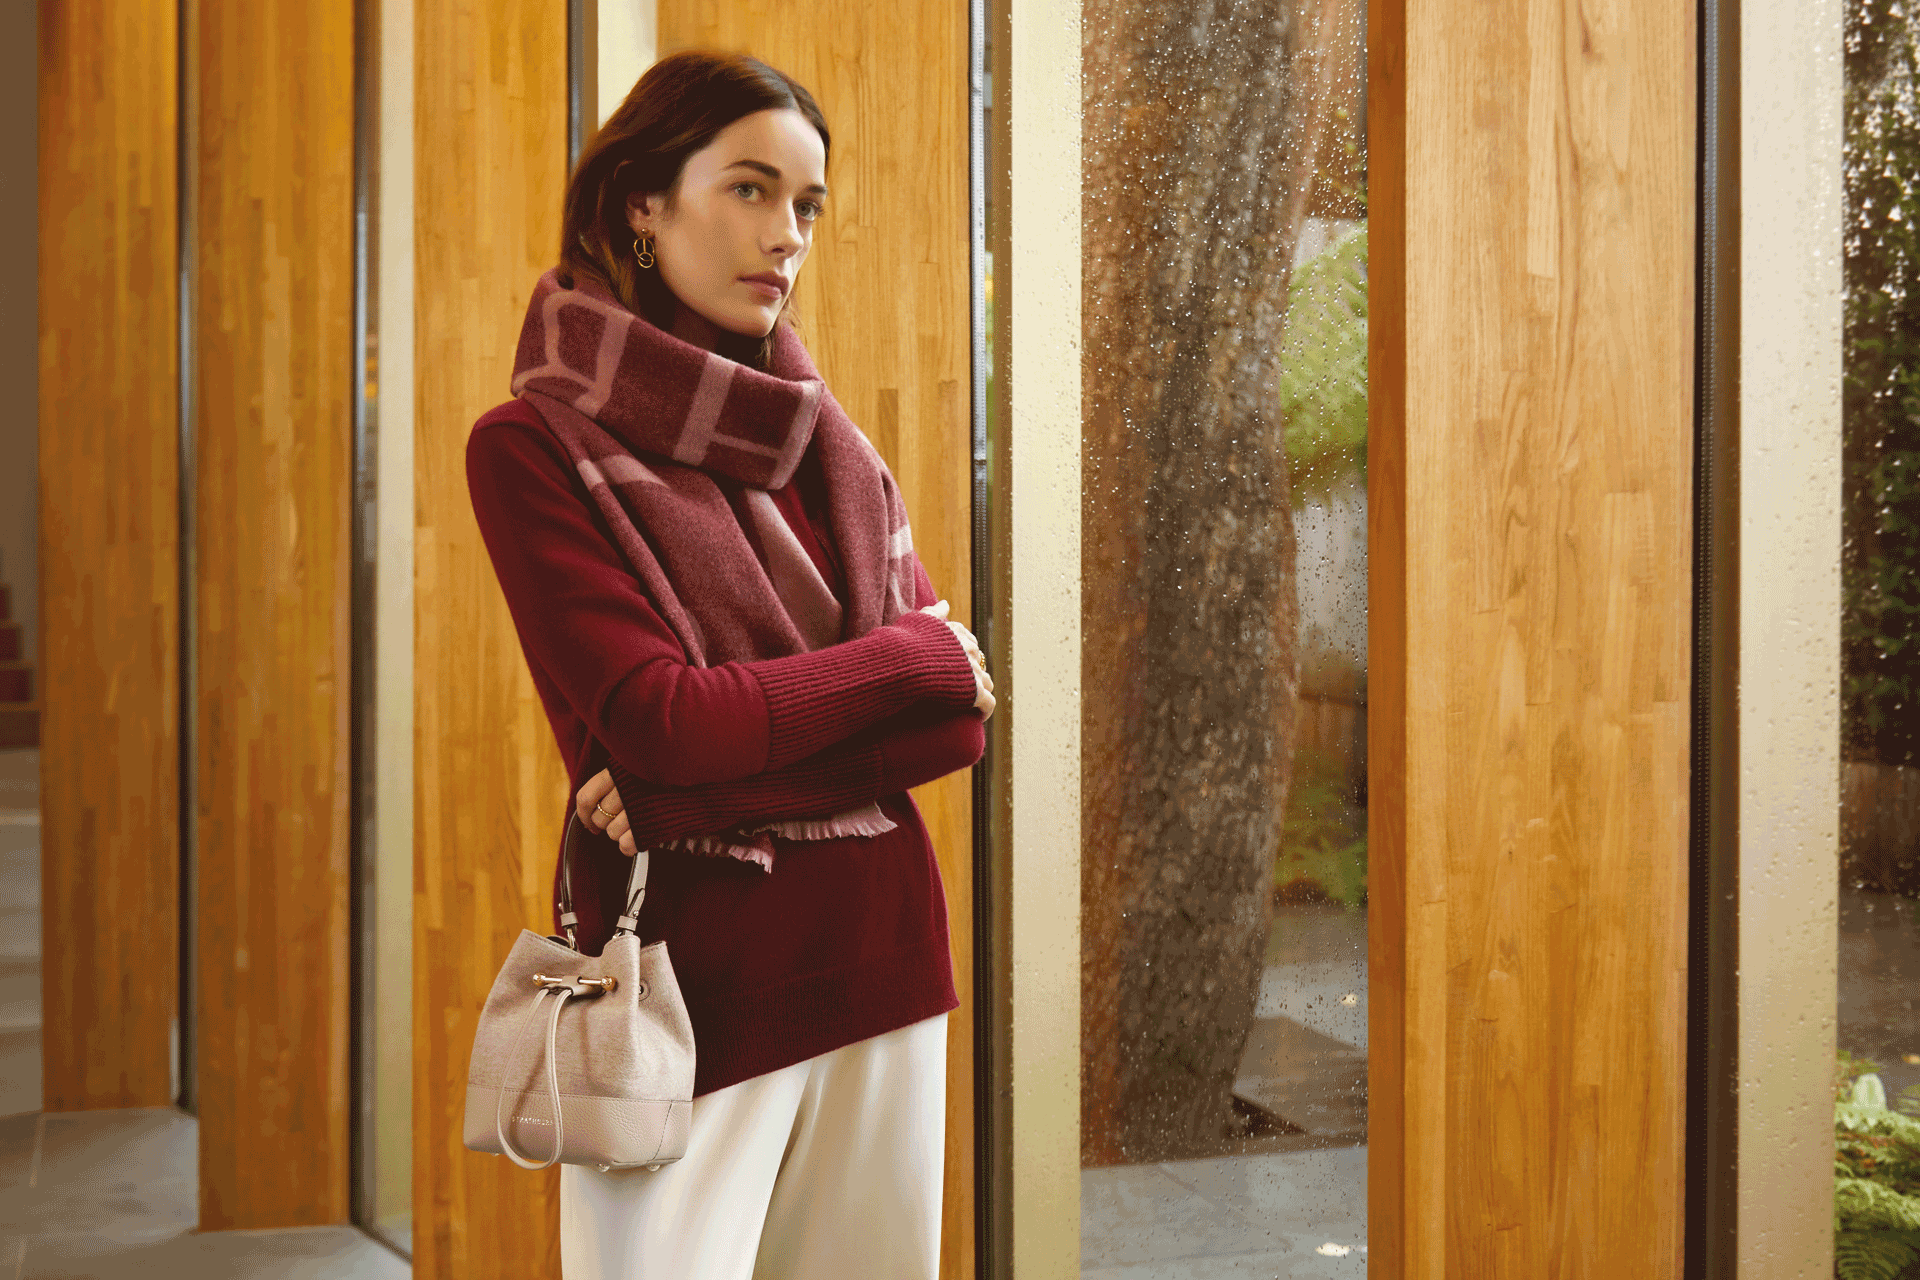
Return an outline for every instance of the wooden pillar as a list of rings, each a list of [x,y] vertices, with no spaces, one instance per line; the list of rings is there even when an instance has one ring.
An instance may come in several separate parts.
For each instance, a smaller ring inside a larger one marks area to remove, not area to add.
[[[39,5],[39,538],[43,609],[39,656],[44,679],[42,738],[43,1067],[47,1110],[164,1106],[173,1100],[172,1034],[178,1009],[179,761],[177,105],[176,6],[45,0]]]
[[[517,931],[550,918],[550,879],[569,784],[470,508],[463,453],[473,422],[508,397],[514,348],[532,287],[557,258],[561,202],[566,180],[566,9],[540,0],[416,0],[416,164],[415,673],[414,1138],[415,1275],[446,1280],[512,1280],[558,1275],[558,1169],[535,1175],[462,1146],[464,1087],[472,1037],[486,992]]]
[[[898,480],[912,521],[916,549],[957,619],[969,617],[971,536],[967,44],[967,8],[960,0],[906,0],[883,4],[836,0],[796,0],[772,6],[733,0],[660,0],[657,31],[661,54],[694,46],[745,51],[792,75],[815,95],[834,137],[827,179],[833,195],[794,297],[803,336],[833,394],[878,447]],[[971,796],[969,775],[961,772],[916,791],[941,867],[949,911],[955,979],[962,1003],[949,1020],[943,1278],[974,1275],[973,953]]]
[[[1373,0],[1371,20],[1371,528],[1372,993],[1371,1274],[1385,1276],[1679,1276],[1682,1234],[1692,418],[1695,31],[1692,7],[1636,0],[1596,8],[1552,0]]]
[[[348,1217],[349,635],[352,360],[353,0],[261,0],[247,5],[198,5],[189,39],[197,77],[193,330],[195,356],[197,668],[197,1084],[202,1229],[249,1228],[344,1222]]]

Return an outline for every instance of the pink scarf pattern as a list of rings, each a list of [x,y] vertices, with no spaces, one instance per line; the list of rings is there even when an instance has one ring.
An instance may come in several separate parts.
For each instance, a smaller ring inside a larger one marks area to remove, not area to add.
[[[695,667],[788,656],[859,637],[913,608],[912,539],[904,503],[883,459],[826,388],[797,334],[785,324],[777,328],[771,369],[764,373],[673,337],[625,308],[596,283],[565,289],[550,270],[535,287],[518,344],[511,391],[534,407],[566,450],[641,585]],[[826,817],[787,820],[672,842],[693,852],[734,856],[772,870],[774,836],[805,841],[881,834],[896,825],[873,804]],[[767,492],[788,484],[809,446],[819,451],[827,489],[828,522],[844,570],[846,605],[836,599]],[[735,479],[745,487],[747,511],[766,561],[762,564],[714,475]]]

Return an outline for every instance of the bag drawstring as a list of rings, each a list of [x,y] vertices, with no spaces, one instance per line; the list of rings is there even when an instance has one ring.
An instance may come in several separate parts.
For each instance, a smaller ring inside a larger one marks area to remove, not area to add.
[[[527,1021],[537,1020],[541,1003],[550,994],[555,996],[548,1021],[544,1062],[552,1111],[554,1134],[552,1153],[547,1160],[537,1163],[521,1155],[507,1136],[505,1114],[509,1099],[523,1098],[524,1092],[501,1087],[496,1104],[496,1134],[503,1152],[520,1168],[539,1171],[558,1161],[564,1149],[564,1123],[561,1098],[555,1069],[558,1019],[566,1001],[571,997],[584,994],[598,994],[605,988],[590,988],[584,993],[573,979],[548,979],[543,981],[527,1016]]]

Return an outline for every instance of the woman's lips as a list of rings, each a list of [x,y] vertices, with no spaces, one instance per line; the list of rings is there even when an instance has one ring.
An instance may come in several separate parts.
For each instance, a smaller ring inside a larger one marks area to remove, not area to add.
[[[752,277],[742,277],[741,282],[754,291],[758,296],[767,301],[777,301],[784,297],[784,291],[778,286],[763,279]]]

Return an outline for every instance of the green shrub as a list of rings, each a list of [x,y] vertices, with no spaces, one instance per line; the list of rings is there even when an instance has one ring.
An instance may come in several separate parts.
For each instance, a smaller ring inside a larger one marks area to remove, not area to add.
[[[1275,865],[1275,888],[1284,900],[1332,900],[1353,908],[1366,902],[1367,870],[1367,845],[1364,810],[1353,804],[1348,762],[1337,753],[1305,748],[1296,752],[1280,848]]]
[[[1347,479],[1364,483],[1367,433],[1367,235],[1363,228],[1298,266],[1290,285],[1278,383],[1279,407],[1285,423],[1285,445],[1290,467],[1289,481],[1295,503],[1329,491]]]
[[[1862,1101],[1884,1095],[1872,1070],[1876,1064],[1841,1050],[1836,1069],[1835,1232],[1836,1276],[1841,1280],[1903,1280],[1920,1275],[1920,1119]]]

